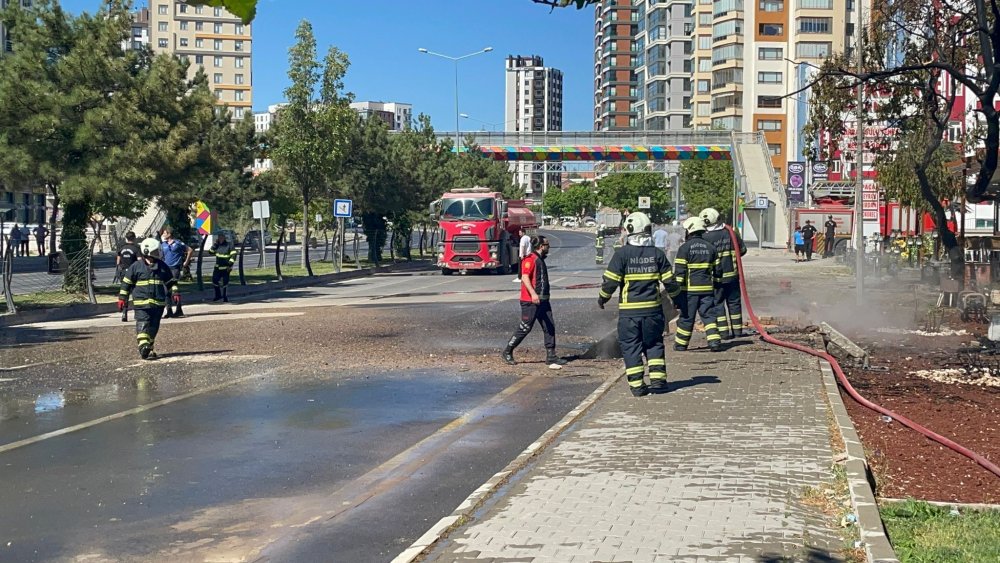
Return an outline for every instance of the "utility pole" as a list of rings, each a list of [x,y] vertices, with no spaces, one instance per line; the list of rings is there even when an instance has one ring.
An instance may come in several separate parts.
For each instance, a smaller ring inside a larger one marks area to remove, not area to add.
[[[857,89],[856,132],[856,153],[855,222],[856,290],[856,301],[859,306],[863,305],[864,299],[864,275],[865,255],[863,216],[863,194],[864,180],[863,176],[864,160],[864,113],[866,109],[864,105],[864,90],[865,82],[859,79]],[[862,2],[858,0],[857,5],[856,40],[856,48],[858,76],[864,72],[863,50],[864,46],[864,30],[862,14]]]

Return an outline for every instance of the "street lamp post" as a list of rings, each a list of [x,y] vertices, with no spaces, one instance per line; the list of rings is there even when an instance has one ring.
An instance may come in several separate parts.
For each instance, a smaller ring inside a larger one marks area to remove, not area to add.
[[[455,70],[455,101],[456,137],[455,142],[456,152],[460,152],[461,147],[460,132],[459,93],[458,70],[458,62],[463,59],[492,51],[493,47],[486,47],[478,51],[457,57],[454,57],[431,51],[425,48],[419,48],[418,51],[425,54],[436,56],[453,61]]]

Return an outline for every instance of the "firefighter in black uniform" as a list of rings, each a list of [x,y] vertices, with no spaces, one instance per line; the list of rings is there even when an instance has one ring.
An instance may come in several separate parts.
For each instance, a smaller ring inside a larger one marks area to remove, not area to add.
[[[660,289],[662,283],[672,298],[678,295],[680,290],[665,254],[653,245],[651,234],[651,221],[645,213],[635,212],[627,217],[623,227],[626,235],[625,246],[613,254],[607,269],[604,273],[597,305],[603,309],[606,302],[619,290],[618,338],[625,364],[626,379],[633,395],[639,398],[651,392],[660,393],[667,391],[665,356],[663,336],[666,322]],[[645,385],[643,355],[645,355],[651,384]]]
[[[156,356],[153,350],[162,314],[169,298],[176,305],[180,306],[180,296],[178,292],[177,281],[166,264],[159,260],[160,244],[156,239],[146,238],[140,245],[142,256],[125,271],[118,300],[118,310],[123,311],[130,296],[135,314],[138,348],[140,356],[144,359],[154,359]]]
[[[212,283],[214,291],[214,297],[213,301],[217,301],[221,300],[228,303],[227,289],[229,284],[231,270],[238,254],[232,242],[228,241],[224,233],[219,233],[216,237],[210,251],[215,257],[215,265],[212,277]]]
[[[743,328],[739,273],[736,266],[735,249],[730,234],[735,235],[740,256],[745,256],[747,249],[740,235],[721,221],[719,212],[711,207],[701,211],[700,217],[705,221],[706,227],[704,238],[714,244],[722,271],[722,281],[715,293],[715,300],[718,313],[717,328],[724,340],[744,336]]]
[[[709,348],[713,351],[721,351],[721,338],[717,329],[717,314],[715,302],[715,289],[721,280],[721,269],[715,246],[703,237],[706,229],[704,221],[701,217],[690,217],[682,223],[687,233],[687,241],[680,247],[676,258],[674,274],[684,293],[678,304],[680,316],[677,323],[674,349],[678,351],[686,350],[691,338],[696,316],[700,316],[704,325]]]

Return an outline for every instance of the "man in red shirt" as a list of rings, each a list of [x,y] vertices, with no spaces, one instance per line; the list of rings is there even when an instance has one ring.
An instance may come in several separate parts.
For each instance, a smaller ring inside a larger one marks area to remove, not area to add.
[[[516,365],[512,352],[530,332],[536,322],[542,326],[544,333],[544,345],[546,349],[546,362],[550,368],[557,369],[568,362],[556,356],[555,328],[550,300],[550,288],[545,259],[549,251],[549,243],[544,236],[539,235],[531,238],[532,252],[521,261],[521,292],[520,296],[521,322],[500,356],[508,365]]]

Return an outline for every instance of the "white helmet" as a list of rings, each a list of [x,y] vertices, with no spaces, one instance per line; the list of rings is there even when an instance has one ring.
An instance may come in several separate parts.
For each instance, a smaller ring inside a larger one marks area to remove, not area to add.
[[[713,208],[706,208],[700,213],[700,217],[705,221],[706,225],[710,226],[715,224],[719,221],[720,215],[718,211]]]
[[[688,234],[692,234],[696,232],[706,231],[705,220],[700,217],[690,217],[683,222],[683,227]]]
[[[159,258],[160,252],[160,244],[155,238],[145,238],[140,244],[140,249],[143,255],[156,258]]]
[[[640,234],[651,230],[651,226],[652,224],[650,219],[644,212],[634,212],[627,216],[624,226],[628,234]]]

